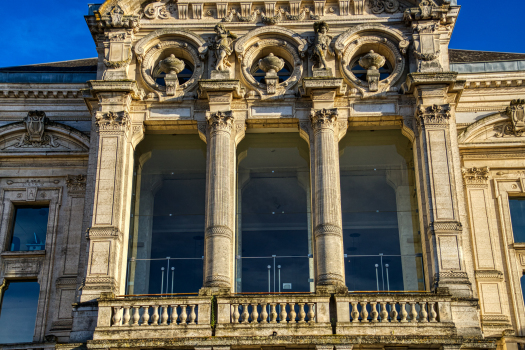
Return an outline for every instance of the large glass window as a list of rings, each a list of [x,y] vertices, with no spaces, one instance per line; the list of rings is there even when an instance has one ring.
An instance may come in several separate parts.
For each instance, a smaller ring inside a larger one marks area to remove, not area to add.
[[[313,291],[313,269],[311,237],[309,155],[308,144],[296,133],[277,133],[273,134],[247,134],[244,140],[238,145],[237,196],[237,209],[236,292],[306,292]]]
[[[521,243],[525,242],[525,198],[509,198],[509,204],[511,216],[512,226],[514,237],[514,242],[521,242]]]
[[[16,207],[13,221],[11,241],[9,248],[10,251],[27,251],[44,250],[46,237],[49,211],[49,207]]]
[[[2,297],[0,311],[0,343],[13,343],[32,342],[33,338],[36,319],[39,295],[39,282],[33,281],[13,282],[8,283]]]
[[[203,275],[205,190],[206,186],[206,144],[196,135],[147,135],[136,149],[134,203],[132,222],[128,268],[127,294],[153,294],[192,293],[197,292],[202,286]]]
[[[419,232],[416,195],[414,184],[413,153],[411,142],[401,134],[400,130],[377,130],[375,131],[349,131],[340,143],[340,161],[346,284],[350,291],[401,290],[410,291],[425,289],[421,249],[421,237]]]

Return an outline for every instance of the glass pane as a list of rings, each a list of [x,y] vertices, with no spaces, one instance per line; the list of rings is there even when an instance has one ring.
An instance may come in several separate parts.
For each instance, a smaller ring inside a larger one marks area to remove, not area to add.
[[[380,131],[350,131],[340,143],[340,156],[343,230],[346,282],[349,289],[353,291],[378,290],[404,290],[415,291],[424,289],[423,265],[421,259],[421,242],[414,184],[415,178],[413,169],[412,148],[410,142],[397,130],[384,130]],[[388,269],[389,282],[385,275]],[[376,264],[378,273],[376,277]]]
[[[206,174],[206,146],[197,135],[147,135],[137,148],[136,155],[135,185],[133,203],[133,209],[128,270],[128,294],[151,294],[172,293],[171,285],[174,293],[184,293],[197,292],[202,286],[203,273],[202,260],[204,253],[204,225]],[[163,277],[161,268],[165,268]]]
[[[308,154],[308,145],[295,133],[280,133],[276,134],[248,134],[238,147],[237,206],[236,292],[279,292],[279,286],[283,292],[311,292],[310,280],[313,276],[313,270],[308,255],[312,254],[310,222],[310,187]],[[279,271],[282,276],[279,284]]]
[[[515,242],[525,242],[525,198],[512,198],[514,199],[509,199],[509,203],[514,239]]]
[[[1,304],[0,317],[0,343],[13,343],[32,342],[34,333],[40,288],[38,282],[10,282],[7,289],[4,292]]]
[[[12,238],[10,247],[10,251],[25,251],[44,250],[47,230],[48,217],[49,213],[49,208],[45,207],[20,207],[15,209],[15,213]]]

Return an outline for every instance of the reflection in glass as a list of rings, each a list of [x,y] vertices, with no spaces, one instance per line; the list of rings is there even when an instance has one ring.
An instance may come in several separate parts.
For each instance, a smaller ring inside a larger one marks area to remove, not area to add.
[[[11,243],[9,249],[11,251],[27,251],[44,250],[45,246],[49,209],[48,207],[17,207],[15,210],[12,233]]]
[[[248,134],[238,147],[237,202],[237,211],[236,292],[311,292],[314,284],[309,281],[313,276],[313,262],[309,256],[312,252],[310,222],[310,198],[309,159],[308,145],[295,133],[278,133],[274,134]]]
[[[342,204],[345,259],[345,273],[346,283],[350,291],[401,290],[411,291],[425,290],[416,197],[414,188],[413,153],[410,141],[402,135],[399,130],[380,130],[378,131],[349,131],[340,143],[341,195]]]
[[[525,242],[525,198],[509,198],[509,204],[511,216],[512,226],[514,237],[514,242]]]
[[[202,287],[203,271],[202,257],[204,253],[204,227],[206,160],[206,146],[197,135],[147,135],[137,148],[135,156],[135,185],[133,203],[128,272],[127,294],[147,294],[190,293],[197,292]]]
[[[10,282],[5,290],[1,301],[0,318],[0,343],[13,343],[32,342],[33,338],[36,319],[39,295],[40,288],[38,282],[34,281],[26,281],[22,282]]]

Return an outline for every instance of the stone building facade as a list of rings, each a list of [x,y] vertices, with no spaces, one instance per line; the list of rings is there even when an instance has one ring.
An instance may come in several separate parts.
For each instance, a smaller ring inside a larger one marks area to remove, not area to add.
[[[102,5],[93,5],[85,18],[97,47],[98,58],[0,69],[0,292],[4,294],[1,317],[7,320],[7,294],[17,282],[38,281],[33,342],[3,344],[2,349],[234,349],[257,348],[292,349],[519,349],[524,341],[525,308],[520,280],[525,268],[525,241],[519,240],[520,219],[510,206],[525,197],[525,55],[455,50],[447,48],[460,8],[453,0],[223,1],[108,0]],[[14,233],[23,208],[47,210],[44,235],[20,249]],[[297,243],[295,234],[305,238],[303,261],[293,266],[284,252],[262,257],[248,256],[248,244],[266,251],[265,239],[273,249]],[[280,206],[258,213],[271,200],[264,197],[278,182],[284,199],[298,202],[299,223]],[[163,240],[161,232],[173,232],[192,228],[194,242]],[[395,242],[396,254],[379,252],[350,255],[350,251],[370,252],[385,242]],[[252,270],[249,258],[265,258],[262,270]],[[169,188],[170,175],[177,175],[186,186]],[[194,248],[194,261],[175,264]],[[169,248],[176,254],[160,259],[154,254]],[[378,170],[385,189],[373,186]],[[298,267],[289,276],[281,265]],[[304,273],[294,284],[283,280]],[[382,212],[390,213],[382,227]],[[194,213],[183,211],[196,203]],[[274,171],[285,174],[277,182]],[[175,271],[188,274],[175,279]]]

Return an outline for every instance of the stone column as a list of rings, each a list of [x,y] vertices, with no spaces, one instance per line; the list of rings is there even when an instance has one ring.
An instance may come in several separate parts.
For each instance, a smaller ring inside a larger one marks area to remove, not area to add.
[[[317,263],[317,276],[316,281],[318,286],[329,286],[335,288],[345,287],[344,274],[342,222],[340,192],[338,140],[335,133],[337,126],[337,109],[324,109],[312,110],[310,119],[313,132],[313,141],[310,146],[313,172],[312,176],[313,188],[312,208],[313,216],[313,228],[315,243],[315,256]]]
[[[234,209],[231,200],[232,191],[231,187],[232,155],[230,149],[234,115],[231,111],[219,112],[210,113],[207,117],[207,162],[208,166],[207,179],[206,218],[205,241],[205,270],[204,287],[231,289],[231,268],[233,233],[232,213]]]
[[[94,198],[91,222],[91,226],[87,233],[88,240],[87,269],[80,302],[84,302],[99,298],[102,293],[125,294],[126,259],[128,244],[132,183],[133,177],[133,149],[142,137],[136,138],[134,133],[143,134],[142,124],[138,128],[132,127],[131,117],[128,113],[132,98],[132,94],[136,89],[136,82],[125,82],[91,81],[91,93],[98,98],[100,108],[96,111],[94,124],[96,132],[91,134],[98,139],[98,147],[94,149],[94,155],[93,168],[88,169],[88,181],[94,181]]]

